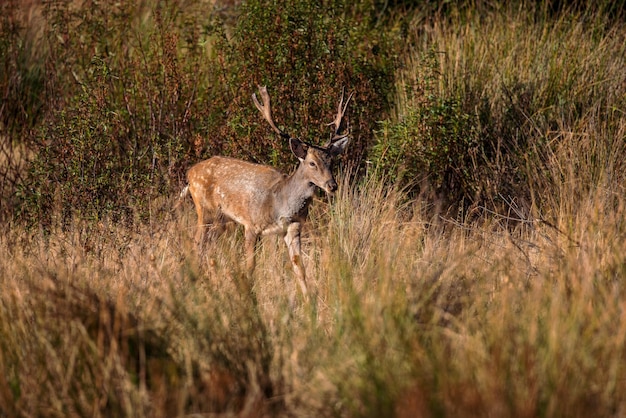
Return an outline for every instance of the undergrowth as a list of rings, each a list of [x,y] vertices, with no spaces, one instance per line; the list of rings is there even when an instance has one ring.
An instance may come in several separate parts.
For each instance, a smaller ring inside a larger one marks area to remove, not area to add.
[[[624,313],[624,199],[610,215],[604,211],[606,195],[588,195],[589,203],[561,216],[571,220],[567,232],[541,221],[527,221],[512,232],[503,221],[487,220],[479,227],[431,216],[421,200],[407,200],[406,192],[389,190],[381,180],[371,176],[367,182],[351,186],[346,179],[333,203],[317,201],[303,241],[309,285],[314,296],[308,304],[300,297],[283,243],[270,237],[262,239],[254,281],[248,283],[241,273],[242,238],[236,233],[224,235],[199,256],[192,245],[194,219],[190,201],[176,215],[134,231],[103,221],[95,232],[76,224],[45,237],[17,230],[3,235],[1,244],[0,349],[0,410],[17,415],[173,416],[199,412],[228,412],[254,416],[428,416],[439,415],[578,416],[619,414],[625,406],[626,317]]]

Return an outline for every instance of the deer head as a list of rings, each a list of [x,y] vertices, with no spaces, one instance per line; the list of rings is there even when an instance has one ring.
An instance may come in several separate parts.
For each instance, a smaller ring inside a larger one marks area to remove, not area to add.
[[[323,146],[313,145],[294,137],[279,129],[273,121],[271,114],[271,107],[269,95],[265,86],[259,88],[262,102],[258,100],[256,93],[252,95],[254,104],[275,132],[288,141],[292,152],[300,162],[299,171],[314,184],[329,194],[333,194],[337,188],[337,184],[332,174],[332,162],[335,157],[343,153],[348,142],[348,134],[340,134],[342,120],[352,95],[352,93],[344,103],[344,94],[343,91],[339,103],[336,118],[328,125],[334,127],[331,139]]]

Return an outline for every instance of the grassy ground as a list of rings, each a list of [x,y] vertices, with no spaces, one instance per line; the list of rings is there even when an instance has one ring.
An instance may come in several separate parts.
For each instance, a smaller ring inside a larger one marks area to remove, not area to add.
[[[196,411],[238,412],[246,415],[347,416],[488,416],[619,416],[625,413],[626,306],[623,282],[626,266],[622,199],[612,215],[603,211],[603,201],[590,202],[566,233],[542,222],[530,222],[511,228],[491,220],[478,227],[425,216],[419,201],[406,201],[401,193],[389,191],[375,179],[357,187],[344,184],[334,203],[319,201],[305,238],[305,258],[314,299],[309,305],[301,300],[282,243],[267,237],[258,251],[259,265],[250,293],[239,269],[241,234],[224,235],[202,256],[195,256],[191,243],[192,209],[154,221],[135,233],[111,224],[52,232],[49,236],[11,232],[2,236],[0,349],[0,405],[7,415],[87,415],[168,416]]]

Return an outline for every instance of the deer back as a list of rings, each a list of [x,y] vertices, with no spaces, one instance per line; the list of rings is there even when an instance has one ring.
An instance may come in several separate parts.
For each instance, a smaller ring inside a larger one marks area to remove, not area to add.
[[[194,198],[203,208],[220,212],[229,218],[247,227],[260,228],[264,225],[271,222],[273,215],[271,205],[273,189],[285,179],[284,175],[271,167],[226,157],[216,156],[195,165],[188,171],[189,190]]]

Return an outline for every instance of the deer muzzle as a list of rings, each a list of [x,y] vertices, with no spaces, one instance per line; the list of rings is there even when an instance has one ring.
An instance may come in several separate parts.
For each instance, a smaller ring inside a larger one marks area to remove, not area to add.
[[[338,186],[335,180],[334,179],[330,179],[326,184],[325,190],[327,193],[332,195],[338,188]]]

